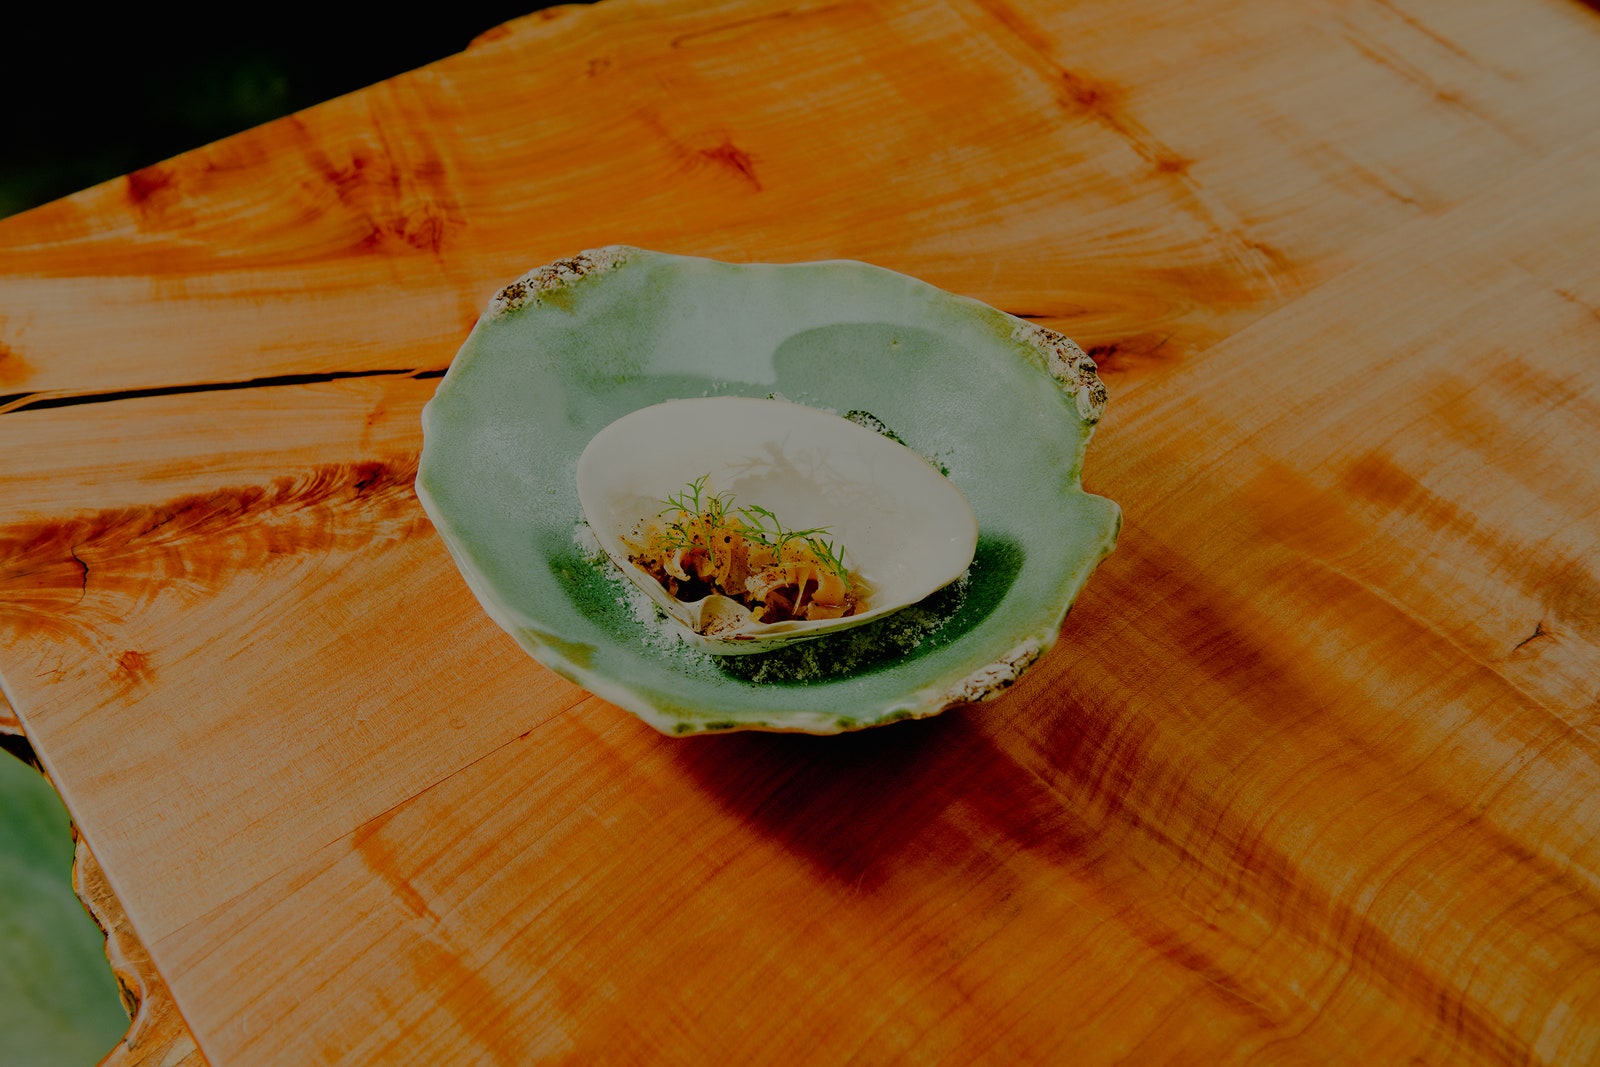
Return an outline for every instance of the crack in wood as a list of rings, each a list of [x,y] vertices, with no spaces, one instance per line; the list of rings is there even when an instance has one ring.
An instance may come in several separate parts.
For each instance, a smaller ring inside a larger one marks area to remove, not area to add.
[[[82,570],[80,592],[77,603],[81,604],[87,593],[87,584],[89,573],[88,565],[77,555],[76,546],[69,546],[69,555],[78,565]]]
[[[1529,644],[1541,637],[1549,636],[1550,632],[1543,627],[1542,620],[1536,624],[1534,632],[1528,637],[1519,642],[1513,649],[1513,653],[1519,651]]]
[[[312,384],[372,377],[391,377],[417,379],[441,378],[449,368],[433,368],[387,369],[294,373],[230,381],[202,382],[98,392],[41,391],[0,396],[0,415],[29,411],[161,396]]]

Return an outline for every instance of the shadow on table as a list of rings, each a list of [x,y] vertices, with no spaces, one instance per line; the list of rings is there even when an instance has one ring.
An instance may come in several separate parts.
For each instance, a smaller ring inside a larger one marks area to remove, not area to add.
[[[952,710],[938,717],[830,737],[791,734],[737,733],[686,739],[680,743],[682,765],[709,793],[771,837],[814,864],[822,874],[861,891],[876,892],[907,866],[928,865],[944,870],[992,866],[1021,849],[1058,864],[1079,861],[1095,833],[1039,778],[994,745],[977,724],[988,708],[976,706]]]

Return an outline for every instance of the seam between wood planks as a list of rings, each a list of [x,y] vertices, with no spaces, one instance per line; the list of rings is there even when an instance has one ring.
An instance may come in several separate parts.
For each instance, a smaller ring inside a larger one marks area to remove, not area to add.
[[[449,367],[293,373],[239,380],[190,383],[99,392],[45,391],[0,396],[0,416],[19,412],[172,395],[324,383],[341,380],[374,377],[392,377],[412,379],[442,378]]]

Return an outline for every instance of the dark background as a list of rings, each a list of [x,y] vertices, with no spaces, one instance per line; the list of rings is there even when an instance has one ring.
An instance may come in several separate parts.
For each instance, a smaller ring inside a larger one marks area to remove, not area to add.
[[[494,3],[449,0],[419,8],[371,5],[357,12],[332,2],[320,8],[247,4],[214,8],[202,15],[132,5],[107,11],[59,2],[49,5],[27,0],[25,9],[0,15],[0,216],[10,215],[463,50],[473,38],[496,25],[552,4],[547,0]]]

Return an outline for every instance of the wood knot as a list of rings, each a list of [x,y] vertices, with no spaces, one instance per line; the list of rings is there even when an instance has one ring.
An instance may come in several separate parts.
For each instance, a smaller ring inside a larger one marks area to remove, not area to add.
[[[154,197],[171,187],[175,180],[173,173],[168,169],[159,165],[152,165],[129,173],[125,179],[130,202],[137,206],[143,206]]]
[[[117,668],[115,675],[118,679],[127,682],[146,681],[152,672],[150,664],[150,655],[146,652],[130,649],[122,652],[115,657]]]
[[[756,173],[752,155],[734,144],[730,139],[725,139],[722,143],[712,148],[698,150],[699,156],[728,170],[750,184],[755,191],[761,191],[763,187]]]

